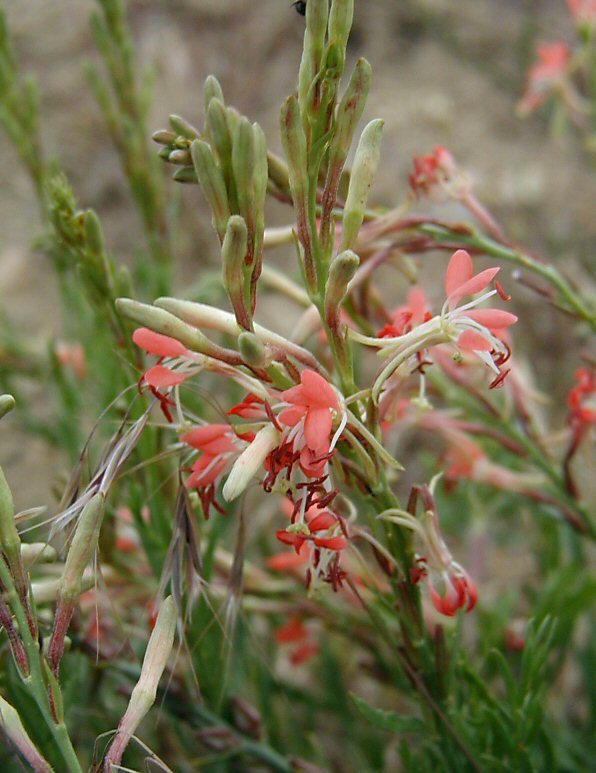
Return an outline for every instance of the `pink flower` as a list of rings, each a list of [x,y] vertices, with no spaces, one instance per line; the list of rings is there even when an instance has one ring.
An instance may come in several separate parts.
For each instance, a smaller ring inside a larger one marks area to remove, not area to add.
[[[577,23],[592,23],[596,22],[596,0],[567,0],[567,5],[572,16]]]
[[[237,458],[248,445],[248,437],[240,438],[229,424],[212,424],[194,428],[181,436],[182,442],[200,451],[201,455],[192,465],[190,475],[185,482],[188,487],[197,489],[202,502],[205,515],[208,519],[210,507],[213,505],[217,511],[224,512],[215,500],[215,491],[220,480],[229,470]]]
[[[394,310],[391,315],[393,321],[386,324],[383,329],[378,333],[379,337],[393,337],[402,335],[408,332],[423,322],[431,318],[431,316],[424,292],[421,288],[413,287],[408,292],[406,303]]]
[[[524,115],[531,113],[543,105],[551,94],[564,85],[567,67],[571,57],[571,52],[569,47],[564,41],[558,40],[551,42],[542,42],[537,44],[536,49],[537,60],[528,71],[525,90],[518,104],[518,110]]]
[[[339,413],[339,403],[335,391],[323,377],[311,370],[304,370],[301,375],[301,384],[284,391],[281,396],[283,401],[289,404],[277,417],[280,424],[294,428],[288,439],[292,438],[294,451],[300,451],[300,466],[307,476],[318,477],[324,472],[330,451],[330,438],[334,414]]]
[[[426,196],[432,200],[439,200],[450,196],[460,198],[470,191],[470,182],[467,177],[457,165],[453,156],[447,149],[441,146],[436,146],[432,152],[421,157],[414,156],[413,160],[414,170],[409,176],[410,185],[416,197]]]

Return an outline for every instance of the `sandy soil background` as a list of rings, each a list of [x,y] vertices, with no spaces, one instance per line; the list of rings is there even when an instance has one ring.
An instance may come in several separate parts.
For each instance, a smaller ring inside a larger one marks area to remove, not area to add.
[[[358,0],[350,56],[364,55],[371,61],[375,75],[366,116],[385,118],[384,160],[373,197],[384,204],[399,203],[404,197],[412,154],[428,152],[436,143],[448,146],[475,178],[479,195],[500,218],[511,237],[559,265],[582,282],[589,277],[596,226],[593,215],[594,175],[573,138],[551,136],[540,117],[522,122],[515,117],[515,104],[523,87],[523,68],[535,39],[572,38],[563,1],[456,0]],[[156,85],[151,127],[165,127],[170,111],[201,124],[201,83],[213,71],[222,82],[227,102],[262,123],[273,149],[280,149],[277,127],[279,105],[294,86],[304,21],[290,8],[289,0],[135,0],[129,3],[129,15],[140,61],[156,68]],[[140,226],[113,149],[82,71],[84,61],[97,58],[87,26],[93,0],[3,0],[22,68],[38,77],[41,93],[45,150],[57,157],[70,178],[82,206],[95,208],[102,219],[110,249],[117,258],[126,257],[142,243]],[[32,188],[4,135],[0,135],[0,308],[42,348],[49,335],[59,334],[61,322],[56,288],[46,260],[30,246],[39,224]],[[568,324],[521,289],[516,291],[517,311],[523,315],[526,355],[538,364],[539,379],[559,392],[567,386],[580,349],[569,345]],[[17,491],[17,503],[25,508],[48,500],[48,489],[63,470],[60,459],[40,441],[24,436],[14,417],[3,421],[0,461]],[[180,284],[193,276],[196,265],[215,258],[215,245],[205,207],[196,187],[183,192],[187,238],[182,244],[178,274]]]

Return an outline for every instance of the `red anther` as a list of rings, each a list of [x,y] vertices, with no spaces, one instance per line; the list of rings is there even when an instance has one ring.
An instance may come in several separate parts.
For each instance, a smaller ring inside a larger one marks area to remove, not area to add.
[[[510,301],[511,299],[511,295],[508,295],[504,290],[502,286],[498,280],[494,280],[494,286],[500,298],[505,301]]]
[[[503,371],[493,380],[489,386],[489,389],[496,389],[502,387],[504,383],[505,379],[510,372],[510,369],[506,369],[508,370]]]

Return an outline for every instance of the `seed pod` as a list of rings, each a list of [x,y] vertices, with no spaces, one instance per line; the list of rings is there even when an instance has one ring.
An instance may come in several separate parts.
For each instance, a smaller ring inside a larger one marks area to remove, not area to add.
[[[379,118],[370,122],[365,128],[361,136],[356,153],[348,193],[344,210],[341,249],[343,251],[351,248],[355,245],[360,228],[362,224],[370,191],[378,166],[380,155],[381,136],[384,122]]]

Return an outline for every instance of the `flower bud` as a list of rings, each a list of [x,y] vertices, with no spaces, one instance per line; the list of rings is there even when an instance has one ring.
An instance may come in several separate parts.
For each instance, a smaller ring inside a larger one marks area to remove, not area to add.
[[[349,283],[354,276],[360,264],[360,259],[354,252],[348,250],[339,254],[333,261],[330,266],[328,279],[326,284],[325,303],[325,310],[327,321],[331,319],[336,319],[339,323],[339,318],[340,308],[346,296]]]
[[[219,82],[214,75],[210,74],[206,78],[203,89],[205,117],[207,114],[212,100],[217,100],[223,104],[225,103],[223,91]]]
[[[266,458],[277,446],[279,442],[279,432],[272,424],[268,424],[258,432],[251,444],[243,451],[234,464],[223,487],[223,496],[226,501],[230,502],[239,496],[246,488],[250,481],[262,466]]]
[[[365,128],[361,136],[356,153],[349,186],[343,217],[343,222],[341,250],[350,249],[355,245],[359,230],[362,224],[370,190],[376,173],[379,161],[382,130],[384,122],[379,118],[370,122]]]
[[[232,135],[227,111],[222,101],[216,98],[212,98],[207,109],[207,122],[211,143],[216,153],[227,190],[231,209],[236,211],[237,205],[236,192],[232,169]]]
[[[91,252],[97,255],[103,255],[105,251],[104,237],[99,219],[97,215],[93,210],[90,209],[85,212],[84,219],[85,240],[87,245]]]
[[[169,115],[169,122],[172,130],[181,136],[191,140],[197,139],[201,136],[199,131],[182,117],[175,114]]]
[[[15,708],[0,696],[0,728],[30,766],[35,773],[52,773],[52,768],[48,763],[40,754],[28,735]]]
[[[212,211],[213,225],[221,241],[223,241],[228,220],[231,215],[226,188],[222,173],[215,161],[211,147],[206,142],[199,140],[194,140],[191,146],[192,158],[197,177]]]
[[[62,580],[60,599],[71,601],[77,600],[82,591],[82,580],[84,570],[89,563],[97,548],[98,540],[105,509],[105,497],[99,493],[90,499],[83,509],[73,537],[71,545],[67,555]]]
[[[193,184],[197,184],[198,181],[196,172],[194,166],[183,166],[176,170],[173,175],[173,179],[177,182],[182,183]]]
[[[168,161],[173,164],[181,166],[187,166],[192,164],[192,159],[189,150],[185,149],[177,149],[170,152],[168,157]]]
[[[157,143],[162,145],[169,146],[173,144],[176,139],[176,135],[172,131],[166,130],[158,130],[152,134],[152,139]]]
[[[211,341],[198,329],[183,321],[169,312],[151,305],[141,303],[128,298],[120,298],[115,301],[117,310],[133,321],[149,328],[155,332],[174,338],[190,350],[228,362],[234,360],[233,364],[241,364],[241,356],[234,357],[232,352],[224,349]]]
[[[221,252],[222,257],[223,277],[224,285],[230,299],[238,324],[247,330],[251,330],[252,322],[251,315],[246,303],[245,288],[245,261],[247,250],[247,227],[243,218],[238,215],[233,215],[228,222]]]
[[[248,332],[243,332],[238,338],[238,347],[244,361],[250,366],[254,368],[262,368],[266,366],[268,360],[267,353],[264,346],[254,333]]]
[[[21,542],[14,519],[14,505],[11,490],[0,466],[0,550],[4,555],[15,584],[22,600],[25,590],[26,582],[25,575],[21,559]]]
[[[349,33],[352,26],[354,7],[354,0],[335,0],[331,6],[329,18],[329,40],[340,43],[345,53]]]
[[[176,606],[171,596],[161,603],[155,625],[150,637],[143,662],[139,679],[132,692],[127,709],[119,725],[117,734],[105,757],[105,770],[109,771],[118,767],[129,741],[155,701],[158,685],[172,650],[177,620]]]
[[[313,75],[317,73],[321,65],[325,42],[329,10],[329,5],[328,0],[308,0],[306,14],[306,29],[308,33],[309,42],[308,53],[310,57],[312,70]],[[305,34],[305,46],[307,36]]]
[[[0,419],[8,413],[14,408],[15,404],[15,400],[13,396],[9,394],[0,395]]]

